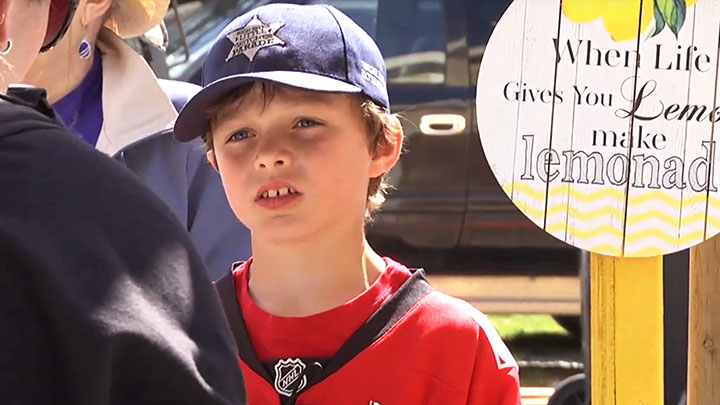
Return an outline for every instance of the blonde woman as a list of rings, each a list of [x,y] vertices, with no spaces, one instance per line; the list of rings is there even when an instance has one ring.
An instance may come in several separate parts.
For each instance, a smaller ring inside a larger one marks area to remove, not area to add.
[[[49,101],[67,126],[87,143],[104,153],[118,160],[132,171],[167,204],[190,233],[213,276],[223,273],[236,260],[249,257],[249,233],[231,211],[221,187],[219,176],[207,165],[200,145],[182,145],[173,140],[171,131],[177,112],[166,90],[172,93],[172,98],[190,98],[198,87],[179,82],[161,85],[144,60],[122,39],[140,35],[159,23],[167,11],[169,0],[79,0],[74,18],[70,21],[67,35],[55,47],[38,57],[24,81],[47,90]]]
[[[0,0],[0,191],[0,317],[0,401],[4,404],[129,404],[150,403],[243,404],[243,386],[234,345],[216,295],[189,237],[165,205],[123,168],[75,138],[55,118],[40,90],[28,88],[8,89],[9,84],[20,81],[41,48],[48,49],[62,37],[66,23],[73,15],[72,0]]]

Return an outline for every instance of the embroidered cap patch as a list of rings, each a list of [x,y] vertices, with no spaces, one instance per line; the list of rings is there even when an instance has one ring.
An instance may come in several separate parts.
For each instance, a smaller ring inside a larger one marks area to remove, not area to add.
[[[233,43],[233,47],[224,62],[227,62],[238,55],[243,54],[252,62],[255,56],[260,49],[276,45],[283,45],[286,43],[274,34],[286,24],[283,22],[265,24],[255,15],[244,27],[232,32],[225,37]]]

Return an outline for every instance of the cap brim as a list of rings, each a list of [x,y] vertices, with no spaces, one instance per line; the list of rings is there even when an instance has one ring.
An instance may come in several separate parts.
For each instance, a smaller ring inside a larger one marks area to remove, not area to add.
[[[247,83],[258,80],[270,81],[302,89],[327,92],[358,93],[363,91],[358,87],[336,79],[311,73],[288,71],[271,71],[242,74],[223,78],[212,83],[204,88],[188,101],[178,116],[174,126],[174,137],[181,142],[187,142],[205,134],[207,130],[208,116],[209,109],[221,99],[235,89]]]

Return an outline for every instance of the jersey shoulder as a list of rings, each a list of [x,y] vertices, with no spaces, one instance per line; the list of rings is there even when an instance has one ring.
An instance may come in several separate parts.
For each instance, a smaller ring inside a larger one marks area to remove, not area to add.
[[[420,309],[423,317],[427,317],[428,324],[441,328],[447,328],[459,331],[475,332],[488,326],[492,327],[486,315],[466,301],[452,297],[440,292],[433,290],[421,303]]]
[[[452,297],[437,291],[433,291],[421,301],[417,309],[419,320],[428,335],[436,335],[445,342],[452,341],[460,345],[474,345],[479,351],[492,353],[497,363],[498,368],[518,367],[514,358],[491,322],[488,316],[466,301]]]

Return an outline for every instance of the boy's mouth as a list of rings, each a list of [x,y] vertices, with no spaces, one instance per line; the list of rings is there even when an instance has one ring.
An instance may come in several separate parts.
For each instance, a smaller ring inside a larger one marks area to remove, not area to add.
[[[301,198],[302,194],[293,186],[286,182],[277,180],[265,183],[258,191],[256,195],[255,203],[266,209],[277,210],[286,208],[297,202]]]
[[[273,198],[282,197],[288,195],[293,195],[298,193],[294,188],[290,187],[285,187],[278,189],[270,189],[262,192],[259,198],[263,199],[266,198]]]
[[[286,199],[290,197],[296,197],[301,194],[295,186],[288,182],[283,180],[274,179],[274,180],[267,181],[260,186],[257,191],[255,197],[255,201],[277,199]]]

